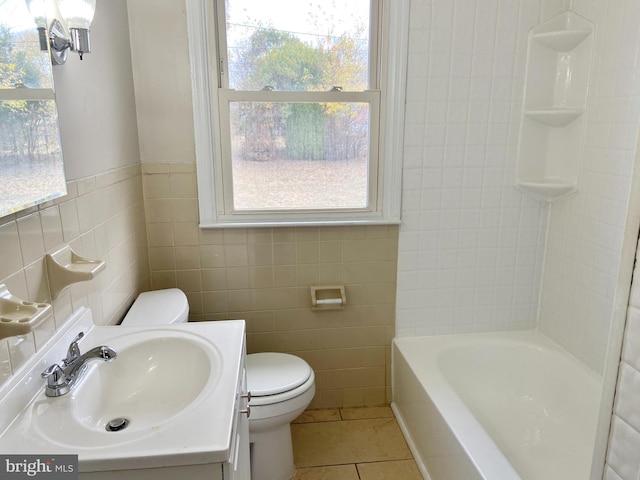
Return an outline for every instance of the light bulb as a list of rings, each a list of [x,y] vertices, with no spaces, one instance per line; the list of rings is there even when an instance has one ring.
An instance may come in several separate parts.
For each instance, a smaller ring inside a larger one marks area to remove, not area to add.
[[[45,0],[26,0],[26,4],[28,9],[30,13],[33,17],[35,21],[38,28],[46,28],[46,17],[47,9]]]
[[[96,4],[96,0],[58,0],[58,5],[61,16],[63,17],[69,28],[89,29],[94,16]]]

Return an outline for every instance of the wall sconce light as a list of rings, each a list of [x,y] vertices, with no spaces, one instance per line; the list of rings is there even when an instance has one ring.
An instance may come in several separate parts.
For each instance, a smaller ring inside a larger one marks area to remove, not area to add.
[[[35,20],[38,30],[41,50],[46,50],[50,47],[52,63],[56,65],[65,64],[68,50],[77,52],[82,60],[83,54],[91,52],[89,31],[95,12],[96,0],[25,0],[28,8]],[[50,1],[54,2],[68,29],[56,18],[52,19],[47,34],[47,12]]]

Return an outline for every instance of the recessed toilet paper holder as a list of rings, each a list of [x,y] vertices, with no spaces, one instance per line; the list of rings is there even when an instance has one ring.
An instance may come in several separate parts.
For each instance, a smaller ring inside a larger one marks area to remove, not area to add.
[[[344,285],[323,285],[321,286],[311,286],[311,306],[312,310],[327,310],[343,308],[346,304],[346,293]]]

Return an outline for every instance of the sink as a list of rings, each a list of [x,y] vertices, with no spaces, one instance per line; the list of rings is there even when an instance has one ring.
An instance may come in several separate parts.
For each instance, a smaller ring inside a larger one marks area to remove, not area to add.
[[[199,322],[153,327],[94,326],[90,310],[85,309],[56,333],[50,345],[28,361],[9,383],[0,386],[0,450],[5,454],[78,454],[80,472],[107,472],[149,468],[215,464],[228,461],[232,447],[234,410],[241,386],[241,370],[244,348],[244,321]],[[90,362],[83,379],[68,394],[58,397],[46,397],[44,391],[45,382],[39,375],[47,367],[63,358],[70,343],[82,331],[86,334],[79,344],[82,353],[103,344],[117,351],[117,357],[111,362]]]
[[[93,446],[98,447],[137,440],[156,431],[169,422],[176,421],[175,416],[186,416],[194,405],[205,400],[203,393],[214,389],[221,372],[223,361],[217,348],[186,332],[151,331],[129,334],[111,339],[109,345],[117,351],[117,356],[112,362],[93,362],[82,380],[69,394],[56,398],[44,397],[34,403],[33,418],[35,428],[54,443],[75,447],[82,446]]]
[[[211,359],[201,346],[191,340],[182,338],[159,338],[154,340],[142,342],[118,351],[118,357],[112,362],[95,364],[92,372],[84,378],[74,395],[71,413],[76,420],[88,428],[103,432],[108,422],[123,417],[129,421],[128,429],[135,430],[151,427],[170,420],[198,399],[208,382],[214,381],[219,377],[221,361],[217,352]]]

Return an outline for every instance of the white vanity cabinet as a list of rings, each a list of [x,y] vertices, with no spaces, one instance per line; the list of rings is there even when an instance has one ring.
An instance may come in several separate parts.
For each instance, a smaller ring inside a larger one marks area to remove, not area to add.
[[[233,425],[230,441],[230,453],[228,462],[193,465],[169,466],[164,467],[114,471],[94,472],[80,472],[79,480],[173,480],[177,479],[194,480],[250,480],[250,452],[248,419],[250,415],[249,402],[249,395],[247,390],[246,367],[246,348],[243,341],[242,355],[235,394],[235,401]]]
[[[79,455],[79,479],[84,480],[250,480],[248,401],[245,367],[246,357],[244,321],[238,320],[165,325],[155,327],[95,326],[89,309],[79,309],[38,353],[33,355],[10,379],[0,386],[0,450],[5,454],[28,455]],[[79,384],[68,394],[54,398],[45,396],[45,383],[39,374],[49,365],[57,364],[80,332],[84,333],[80,346],[83,352],[105,344],[118,353],[113,362],[93,362]],[[111,418],[129,420],[122,429],[116,431],[105,428]]]
[[[225,480],[250,480],[250,463],[249,428],[248,419],[250,415],[249,400],[249,394],[247,388],[246,369],[245,365],[246,359],[246,354],[243,354],[241,373],[238,383],[240,387],[236,393],[236,403],[234,427],[232,441],[231,455],[229,461],[223,464],[223,474],[222,478]]]

